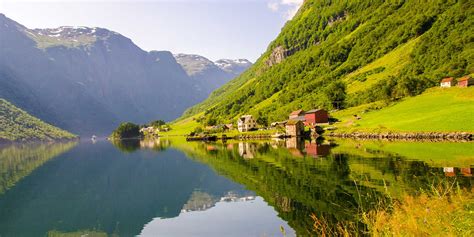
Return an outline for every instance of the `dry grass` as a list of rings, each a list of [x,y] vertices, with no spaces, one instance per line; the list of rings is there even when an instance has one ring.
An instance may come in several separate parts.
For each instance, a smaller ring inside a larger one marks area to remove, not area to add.
[[[455,182],[450,183],[445,182],[438,184],[433,184],[431,190],[426,190],[415,196],[410,195],[406,195],[399,199],[379,206],[368,212],[362,211],[358,214],[362,226],[350,221],[343,222],[339,222],[335,225],[331,225],[325,218],[319,218],[314,215],[311,216],[314,222],[314,231],[319,236],[355,236],[359,235],[382,236],[474,236],[474,197],[473,190],[462,190],[457,186]]]

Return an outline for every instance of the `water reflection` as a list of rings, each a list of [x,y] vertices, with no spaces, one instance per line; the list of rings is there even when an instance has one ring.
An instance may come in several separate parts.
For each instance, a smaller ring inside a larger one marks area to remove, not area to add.
[[[185,213],[199,210],[203,211],[208,210],[231,197],[242,198],[255,196],[254,192],[246,190],[243,186],[217,174],[206,165],[190,160],[181,152],[171,149],[154,149],[158,147],[167,147],[168,141],[158,142],[164,146],[150,142],[130,141],[125,144],[119,144],[115,147],[109,143],[100,141],[95,144],[85,143],[79,145],[66,154],[61,155],[37,168],[0,197],[0,236],[35,236],[71,234],[80,235],[87,234],[129,236],[135,236],[141,233],[143,227],[154,219],[175,218]],[[274,214],[264,217],[274,223],[284,223]],[[271,228],[278,230],[278,225]],[[262,233],[266,230],[259,228]]]
[[[7,145],[9,146],[0,147],[0,194],[2,194],[36,169],[51,159],[73,148],[78,143],[74,142],[68,142],[66,143],[51,143],[23,144]]]
[[[428,189],[434,181],[449,180],[456,180],[462,188],[472,189],[471,167],[474,163],[474,154],[468,152],[472,147],[472,143],[458,144],[428,143],[379,143],[375,144],[356,141],[307,141],[296,139],[256,142],[234,142],[229,141],[225,144],[217,143],[190,143],[179,147],[194,159],[206,164],[226,176],[250,189],[274,207],[282,218],[301,236],[312,235],[313,221],[308,217],[313,213],[319,216],[323,216],[331,223],[335,224],[340,221],[357,221],[356,215],[360,209],[369,210],[377,204],[387,199],[400,197],[404,194],[416,194],[421,189]],[[446,152],[442,160],[429,152],[432,146],[441,146],[454,147],[461,152]],[[436,162],[412,154],[412,149],[421,150],[430,157],[436,159]],[[443,169],[444,162],[448,162],[462,168]],[[451,163],[457,157],[463,157],[457,162]],[[204,147],[213,146],[212,152]],[[404,149],[391,149],[398,146]]]
[[[338,140],[326,141],[311,141],[295,139],[254,142],[231,141],[214,143],[186,142],[182,140],[157,139],[153,140],[128,140],[112,144],[104,142],[49,146],[5,148],[0,150],[0,172],[2,192],[0,192],[0,236],[54,236],[66,234],[75,235],[164,236],[282,236],[283,232],[289,236],[314,236],[311,214],[324,217],[333,225],[339,221],[358,221],[355,215],[360,209],[369,210],[377,203],[387,198],[397,198],[407,193],[416,194],[422,188],[427,188],[435,180],[456,180],[461,188],[473,189],[472,169],[474,164],[473,143],[387,143],[375,141]]]

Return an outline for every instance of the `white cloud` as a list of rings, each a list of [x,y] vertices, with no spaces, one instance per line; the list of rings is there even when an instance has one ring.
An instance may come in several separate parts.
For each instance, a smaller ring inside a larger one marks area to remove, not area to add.
[[[297,12],[299,8],[305,0],[271,0],[267,5],[270,10],[274,12],[279,12],[277,11],[283,10],[283,16],[288,20],[292,18]]]
[[[267,5],[270,10],[274,12],[277,12],[279,9],[279,3],[277,2],[269,2]]]

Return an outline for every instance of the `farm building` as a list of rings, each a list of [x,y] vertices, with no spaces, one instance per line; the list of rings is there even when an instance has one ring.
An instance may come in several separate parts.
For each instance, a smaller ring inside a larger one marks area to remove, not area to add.
[[[304,121],[305,117],[305,112],[302,110],[297,110],[292,112],[291,112],[289,116],[289,120],[295,120]]]
[[[286,124],[285,129],[286,127],[286,134],[292,137],[298,137],[303,136],[304,130],[304,125],[302,121],[298,120],[289,120]]]
[[[323,123],[328,123],[329,121],[329,116],[327,111],[323,109],[315,109],[313,110],[307,111],[305,114],[305,125],[308,126],[315,126],[316,124]]]
[[[448,88],[453,86],[455,85],[455,81],[453,77],[449,77],[442,79],[440,83],[440,87],[444,88]]]
[[[244,115],[239,118],[237,122],[238,124],[238,131],[241,132],[245,132],[250,131],[256,129],[257,125],[257,124],[255,120],[252,115]]]
[[[458,87],[467,87],[473,85],[474,85],[474,79],[470,76],[465,76],[459,79],[458,80]]]

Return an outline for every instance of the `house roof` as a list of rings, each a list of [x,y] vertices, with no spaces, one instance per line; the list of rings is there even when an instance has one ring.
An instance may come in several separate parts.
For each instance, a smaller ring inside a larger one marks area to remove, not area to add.
[[[247,122],[251,120],[252,118],[253,120],[253,116],[251,115],[244,115],[239,118],[240,121]]]
[[[455,78],[451,77],[448,77],[443,79],[442,78],[441,83],[447,82],[450,82]]]
[[[471,76],[465,76],[463,77],[458,79],[458,83],[460,81],[464,81],[472,79],[471,78]]]
[[[287,120],[289,121],[285,124],[288,125],[295,125],[299,123],[303,123],[302,122],[301,120]]]
[[[303,113],[304,113],[304,111],[300,109],[301,110],[297,110],[290,113],[290,116],[298,116]]]
[[[320,111],[326,111],[323,109],[312,109],[314,110],[310,110],[306,112],[306,114],[310,113],[314,113]]]

